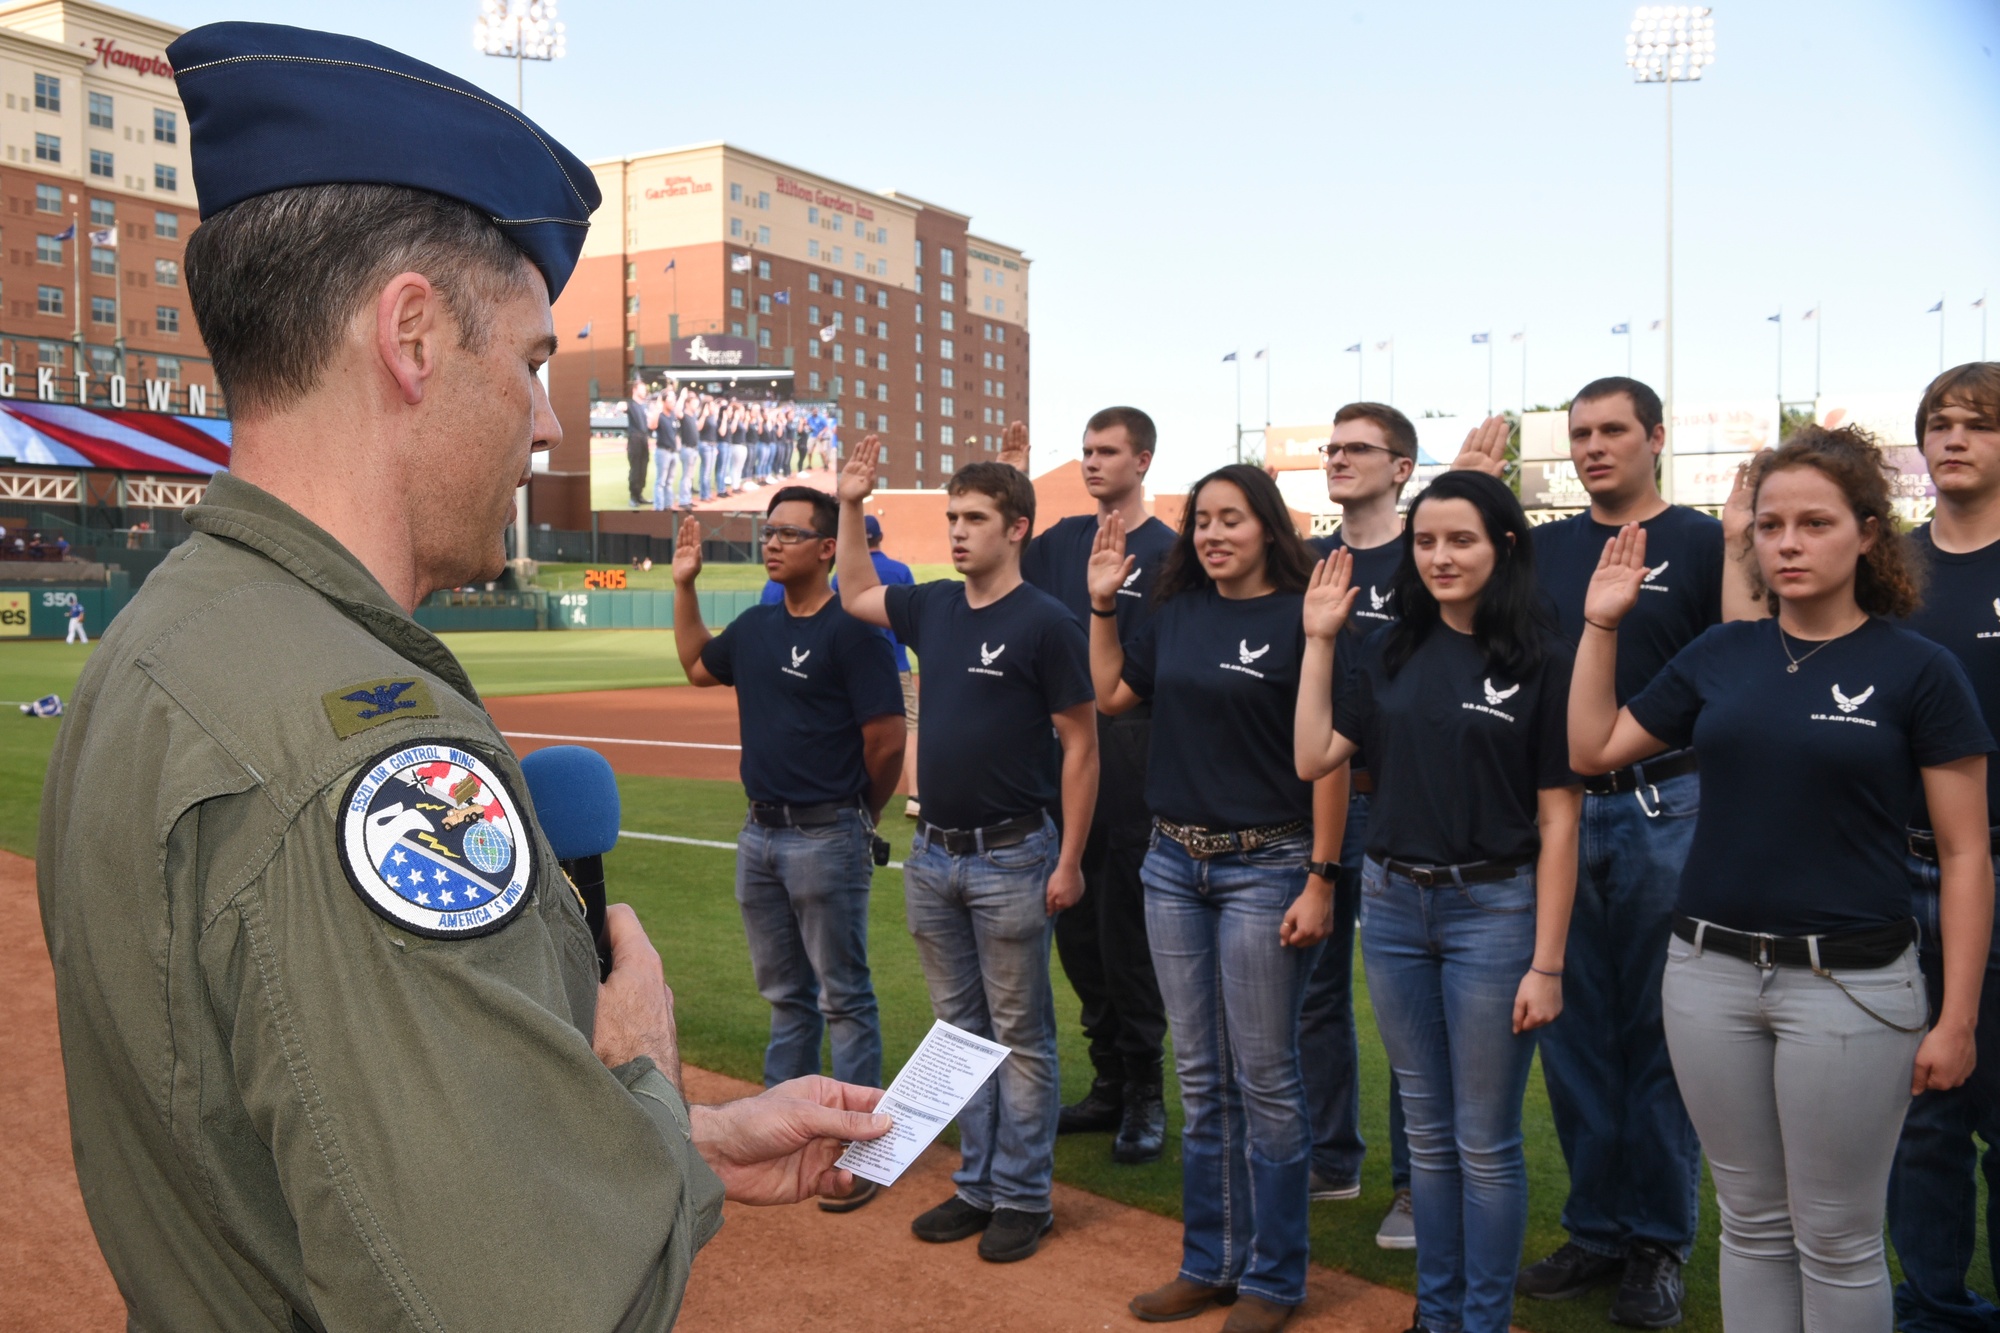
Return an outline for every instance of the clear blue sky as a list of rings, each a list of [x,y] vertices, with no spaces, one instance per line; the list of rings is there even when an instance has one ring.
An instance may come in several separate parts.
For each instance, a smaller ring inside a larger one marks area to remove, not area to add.
[[[527,111],[586,159],[718,138],[863,186],[899,188],[972,214],[975,228],[1032,256],[1033,425],[1043,464],[1070,447],[1091,409],[1119,400],[1147,407],[1163,428],[1156,482],[1181,482],[1227,458],[1235,419],[1231,348],[1244,349],[1244,418],[1262,422],[1265,386],[1253,350],[1273,347],[1272,417],[1281,424],[1323,420],[1355,391],[1354,341],[1366,343],[1368,397],[1388,394],[1387,358],[1374,343],[1396,339],[1395,401],[1408,412],[1482,410],[1487,398],[1486,352],[1469,335],[1492,330],[1497,404],[1515,406],[1522,390],[1516,330],[1527,329],[1529,401],[1558,401],[1591,376],[1625,371],[1626,347],[1609,327],[1633,320],[1636,373],[1657,382],[1661,359],[1663,189],[1662,88],[1634,86],[1623,64],[1624,0],[1547,0],[1543,3],[1053,4],[1032,0],[1009,6],[765,4],[702,9],[632,0],[566,0],[567,60],[528,70]],[[1677,397],[1684,403],[1770,397],[1777,389],[1774,311],[1785,310],[1785,396],[1812,395],[1813,327],[1796,316],[1821,303],[1827,392],[1916,394],[1938,363],[1938,317],[1924,311],[1943,295],[1949,363],[1979,355],[1979,293],[2000,292],[2000,7],[1996,0],[1724,0],[1715,7],[1718,60],[1701,84],[1676,87]],[[473,0],[349,0],[336,7],[261,0],[173,0],[139,7],[182,25],[232,17],[337,27],[396,46],[512,97],[512,64],[472,53]]]

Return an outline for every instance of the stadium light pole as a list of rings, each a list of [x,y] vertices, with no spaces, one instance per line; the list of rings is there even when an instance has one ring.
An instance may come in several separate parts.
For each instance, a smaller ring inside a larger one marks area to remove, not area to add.
[[[516,110],[524,109],[524,61],[552,61],[566,55],[566,25],[556,20],[556,0],[482,0],[474,31],[474,48],[488,56],[513,59],[516,66]],[[516,557],[526,559],[529,555],[529,488],[524,485],[516,490]],[[588,407],[586,403],[586,442],[588,437]]]
[[[1636,82],[1665,84],[1665,310],[1663,323],[1665,444],[1661,455],[1662,489],[1667,500],[1673,499],[1673,286],[1673,220],[1672,85],[1679,81],[1699,81],[1705,68],[1714,62],[1715,45],[1712,9],[1704,6],[1642,5],[1636,10],[1626,37],[1626,62]]]

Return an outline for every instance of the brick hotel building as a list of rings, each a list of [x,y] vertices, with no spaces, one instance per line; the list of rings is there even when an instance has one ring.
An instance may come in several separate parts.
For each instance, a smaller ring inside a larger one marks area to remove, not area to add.
[[[18,0],[0,5],[0,235],[0,396],[76,403],[80,384],[89,404],[220,416],[221,405],[185,293],[182,250],[197,221],[185,119],[164,51],[180,28],[87,0]]]
[[[550,367],[550,392],[566,436],[535,481],[530,509],[535,523],[571,530],[589,526],[589,402],[622,398],[634,367],[653,380],[780,385],[780,394],[838,411],[844,449],[871,430],[884,438],[883,485],[896,489],[937,489],[957,466],[997,452],[1002,428],[1028,411],[1028,261],[1021,251],[971,233],[968,216],[898,192],[861,190],[719,142],[591,164],[604,197],[576,272],[555,309],[561,348]],[[691,369],[687,341],[699,335],[738,355],[739,365]],[[662,516],[605,512],[604,530],[665,532]]]

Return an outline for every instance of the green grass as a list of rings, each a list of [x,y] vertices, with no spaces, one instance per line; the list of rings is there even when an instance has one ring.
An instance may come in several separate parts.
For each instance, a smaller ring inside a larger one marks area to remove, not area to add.
[[[706,591],[760,590],[767,580],[763,565],[748,563],[705,564],[698,585]],[[583,574],[586,569],[613,567],[578,563],[543,563],[538,568],[536,586],[555,591],[580,589],[583,585]],[[628,587],[635,590],[669,590],[672,586],[670,566],[657,562],[652,570],[627,569]],[[914,575],[919,582],[961,577],[949,563],[911,566]]]
[[[54,693],[67,702],[73,693],[76,679],[95,646],[70,646],[52,640],[10,643],[0,648],[0,847],[31,858],[34,854],[41,789],[58,728],[57,720],[23,716],[14,705]]]
[[[562,632],[515,631],[454,633],[441,636],[469,673],[483,697],[686,684],[670,630],[577,630]]]

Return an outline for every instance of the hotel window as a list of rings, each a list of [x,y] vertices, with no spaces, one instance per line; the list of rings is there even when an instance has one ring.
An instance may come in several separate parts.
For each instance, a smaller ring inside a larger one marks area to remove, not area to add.
[[[61,111],[61,105],[59,76],[37,73],[34,76],[34,104],[36,110]]]
[[[63,242],[53,235],[36,235],[36,257],[38,262],[60,264],[63,260]]]
[[[854,256],[853,267],[858,272],[867,271],[867,267],[865,263],[863,254],[857,251]]]
[[[770,295],[761,295],[757,298],[758,302],[759,313],[767,315],[771,313],[772,308]]]
[[[854,287],[854,296],[857,303],[866,304],[867,298],[865,285],[861,283],[857,282]]]
[[[118,372],[114,348],[92,347],[88,349],[93,373],[101,377],[108,377]]]
[[[939,443],[948,446],[954,444],[954,428],[948,424],[939,428]]]
[[[88,155],[88,167],[90,175],[108,179],[115,177],[113,153],[101,150],[91,149]]]
[[[845,294],[845,288],[844,281],[837,277],[832,280],[831,293],[836,298],[842,298]]]
[[[93,324],[115,325],[117,321],[116,301],[112,297],[92,296],[91,301],[91,315]]]
[[[940,455],[939,461],[940,469],[950,474],[954,469],[954,462],[952,454],[946,453]]]
[[[812,326],[817,327],[821,322],[821,313],[820,308],[817,304],[808,306],[808,321]]]
[[[955,388],[954,371],[950,366],[941,367],[939,374],[939,383],[942,388]]]
[[[920,472],[923,468],[923,453],[920,449],[914,452],[914,468]]]
[[[1004,298],[995,301],[995,308],[996,314],[1002,315],[1006,314]]]
[[[744,336],[745,332],[744,324],[740,321],[732,321],[730,327],[730,332],[732,336],[740,337]]]
[[[157,163],[154,170],[154,182],[155,188],[171,192],[177,192],[177,168]]]
[[[842,376],[838,375],[831,376],[831,395],[836,398],[843,395],[844,391],[844,380]]]
[[[771,276],[770,262],[765,260],[758,263],[758,280],[769,280]],[[768,243],[767,228],[760,228],[760,243]]]
[[[913,242],[914,248],[914,265],[920,269],[923,265],[923,242],[919,239]]]
[[[940,339],[939,346],[941,356],[947,359],[953,358],[955,354],[955,345],[953,339]]]
[[[809,291],[818,293],[821,289],[820,277],[818,273],[814,272],[808,274],[807,286]],[[816,242],[808,244],[816,245]]]
[[[878,383],[876,397],[879,402],[888,402],[888,386],[884,383]]]
[[[998,370],[1005,371],[1004,353],[996,353],[994,361],[995,367]]]
[[[771,347],[771,337],[769,328],[760,328],[758,335],[758,343],[760,347],[767,349]]]
[[[730,220],[730,227],[729,229],[731,237],[740,239],[743,234],[743,228],[742,219],[733,217]]]
[[[914,342],[914,349],[917,354],[921,355],[924,351],[923,338],[923,334],[919,332],[915,335]],[[919,378],[921,378],[921,372],[919,372]]]
[[[626,315],[637,315],[640,310],[640,298],[636,296],[628,296],[626,303]]]
[[[920,271],[913,275],[913,281],[914,291],[920,295],[923,293],[923,275]]]
[[[807,351],[809,356],[813,358],[819,358],[822,354],[822,344],[816,336],[809,339],[807,343]]]
[[[761,210],[768,210],[770,207],[770,196],[768,192],[760,191],[757,196],[757,207]]]
[[[983,297],[983,309],[990,313],[992,309],[992,297],[989,295]]]
[[[66,364],[65,344],[45,341],[38,344],[38,360],[40,364],[60,369]]]
[[[730,288],[730,306],[734,309],[744,309],[744,293],[742,288]]]
[[[819,225],[819,211],[817,207],[808,206],[808,224],[814,226]]]
[[[941,273],[948,277],[954,274],[954,268],[955,256],[953,250],[949,248],[943,248],[941,252],[940,265]]]
[[[857,379],[854,385],[854,393],[857,398],[865,399],[868,395],[868,389],[865,381]]]
[[[837,363],[845,363],[844,347],[840,344],[833,344],[833,360]]]
[[[156,371],[158,378],[177,383],[181,380],[181,363],[178,357],[171,357],[164,356],[156,358]]]
[[[948,307],[940,310],[939,324],[941,329],[948,332],[954,330],[954,314]]]
[[[809,239],[807,249],[809,259],[819,259],[819,244],[817,240]],[[810,276],[811,290],[818,290],[816,274]]]
[[[113,98],[107,94],[93,92],[88,95],[88,124],[94,128],[114,129]]]
[[[985,368],[992,369],[992,352],[987,352],[982,354],[982,363]]]
[[[42,285],[38,287],[37,311],[41,314],[60,315],[64,313],[64,295],[62,287]]]
[[[941,281],[939,285],[939,293],[941,301],[949,303],[955,300],[955,285],[948,281]]]
[[[177,334],[179,330],[179,308],[159,305],[156,309],[156,332],[163,334]]]
[[[920,384],[924,382],[924,368],[923,363],[919,362],[914,365],[914,373],[915,381]]]
[[[918,413],[922,413],[924,409],[924,399],[922,391],[919,391],[915,394],[914,407]]]
[[[982,420],[986,424],[992,424],[992,415],[990,407],[983,410]]]
[[[89,205],[89,213],[91,226],[100,228],[114,226],[116,222],[115,206],[113,201],[95,198],[91,198]]]
[[[35,138],[35,160],[56,163],[61,163],[61,141],[59,136],[36,133]]]
[[[832,315],[832,326],[836,329],[843,329],[845,326],[845,322],[844,312],[834,311]]]
[[[743,194],[741,184],[737,182],[732,182],[729,187],[729,198],[731,203],[738,203],[742,202]]]
[[[1004,409],[1000,408],[995,408],[993,413],[995,425],[1004,425],[1006,421]]]
[[[878,463],[886,464],[889,460],[889,450],[887,446],[879,446]],[[880,428],[886,431],[886,418],[882,418],[885,424]]]
[[[60,213],[62,206],[62,190],[55,185],[39,184],[36,187],[36,210],[41,212]]]
[[[757,243],[763,245],[769,245],[771,242],[771,233],[769,227],[760,225],[757,230]]]
[[[878,289],[876,299],[877,306],[881,309],[886,309],[889,305],[886,289]],[[882,336],[887,336],[886,330]]]
[[[819,371],[811,371],[808,378],[810,391],[818,392],[821,388],[821,376]]]
[[[955,400],[949,396],[941,396],[939,400],[939,407],[942,414],[946,416],[951,416],[955,414]]]
[[[843,262],[843,251],[841,246],[835,246],[831,248],[830,262],[837,265]]]
[[[153,141],[172,144],[177,142],[177,112],[156,107],[153,118]]]
[[[887,354],[878,352],[876,366],[878,370],[886,372],[888,367],[888,359]]]
[[[832,230],[837,233],[844,233],[844,219],[838,215],[834,215],[831,220],[832,224]]]
[[[637,267],[636,262],[627,261],[625,268],[625,278],[627,282],[636,281],[637,275]]]
[[[924,422],[918,421],[913,425],[915,441],[922,442],[923,438]]]
[[[116,276],[117,251],[111,247],[93,246],[90,253],[90,271],[95,276]]]

